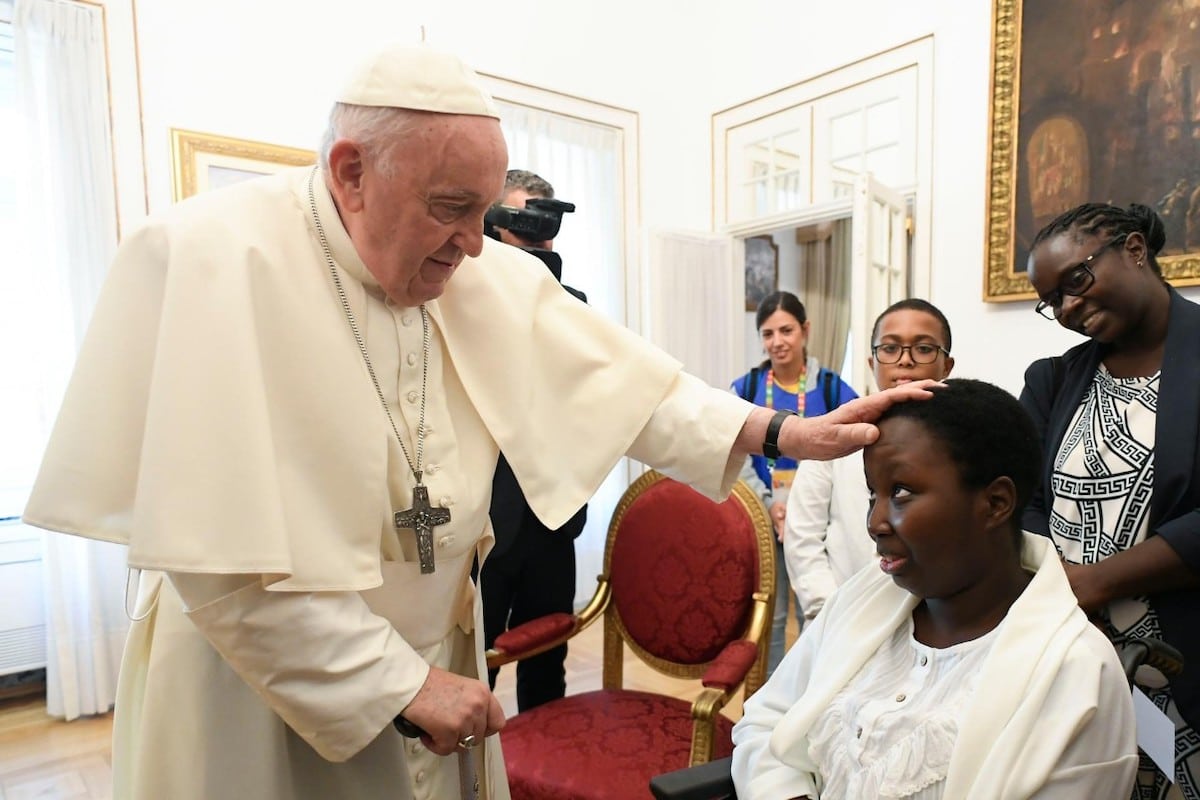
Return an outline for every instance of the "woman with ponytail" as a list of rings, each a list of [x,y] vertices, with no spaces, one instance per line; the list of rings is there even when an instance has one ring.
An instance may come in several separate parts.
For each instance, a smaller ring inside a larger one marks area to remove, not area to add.
[[[806,348],[810,326],[803,303],[791,292],[777,291],[763,299],[756,310],[756,325],[767,359],[732,383],[732,390],[746,400],[769,408],[792,411],[805,418],[824,414],[857,397],[856,392],[835,373],[821,366],[815,358],[809,356]],[[790,584],[782,548],[782,542],[788,495],[799,462],[787,457],[771,459],[761,455],[752,455],[741,475],[762,499],[776,530],[776,597],[768,665],[768,676],[782,660],[786,647],[786,626],[789,613]],[[796,600],[796,618],[803,626],[804,614]]]

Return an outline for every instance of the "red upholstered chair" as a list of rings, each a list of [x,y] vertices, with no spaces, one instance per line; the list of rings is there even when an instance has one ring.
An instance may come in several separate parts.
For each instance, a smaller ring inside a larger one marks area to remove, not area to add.
[[[772,526],[755,494],[741,482],[727,501],[715,503],[686,486],[651,471],[634,482],[625,493],[611,520],[599,588],[588,606],[577,615],[558,614],[527,623],[499,637],[487,658],[491,668],[553,648],[603,616],[604,624],[603,688],[554,701],[514,716],[500,734],[513,800],[607,800],[651,797],[648,786],[651,776],[730,755],[732,722],[719,712],[742,685],[747,697],[763,683],[772,613],[775,563]],[[669,696],[621,688],[624,646],[657,671],[682,679],[700,679],[702,685],[692,703]]]

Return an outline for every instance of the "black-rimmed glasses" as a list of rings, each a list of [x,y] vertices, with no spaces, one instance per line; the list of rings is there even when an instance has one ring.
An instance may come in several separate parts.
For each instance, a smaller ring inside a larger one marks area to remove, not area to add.
[[[928,343],[920,343],[912,345],[901,345],[897,343],[881,343],[871,347],[872,355],[877,363],[884,364],[894,364],[900,361],[904,352],[908,351],[913,362],[919,364],[926,364],[933,363],[937,359],[939,354],[949,355],[949,351],[936,344]]]
[[[1034,310],[1046,319],[1055,320],[1061,311],[1065,296],[1080,296],[1087,292],[1096,280],[1091,264],[1108,249],[1124,242],[1129,234],[1121,234],[1109,241],[1068,271],[1054,292],[1045,299],[1039,301]]]

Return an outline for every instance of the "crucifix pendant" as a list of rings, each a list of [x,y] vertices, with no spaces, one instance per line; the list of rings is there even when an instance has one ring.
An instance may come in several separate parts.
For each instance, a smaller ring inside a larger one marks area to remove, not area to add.
[[[449,522],[451,518],[449,509],[442,507],[434,507],[430,504],[428,490],[420,481],[420,473],[416,473],[417,482],[413,490],[413,508],[395,513],[394,524],[397,529],[412,529],[416,537],[421,574],[429,574],[435,571],[433,536],[433,528]]]

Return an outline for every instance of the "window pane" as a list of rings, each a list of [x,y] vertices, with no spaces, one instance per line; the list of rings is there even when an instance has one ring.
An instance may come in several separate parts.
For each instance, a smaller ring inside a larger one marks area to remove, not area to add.
[[[808,156],[805,150],[803,135],[801,131],[790,131],[775,137],[773,141],[775,171],[780,172],[798,170],[802,165]]]
[[[793,170],[776,176],[774,180],[774,195],[775,203],[772,211],[777,212],[799,208],[806,204],[806,198],[802,192],[801,176],[798,170]]]
[[[907,179],[902,174],[901,155],[899,145],[891,145],[867,153],[865,161],[867,171],[871,172],[880,182],[894,186],[903,185],[912,180],[911,175]]]
[[[866,149],[875,149],[881,146],[893,144],[899,140],[900,134],[900,105],[898,97],[884,102],[871,105],[866,110]]]
[[[861,111],[856,110],[851,112],[830,118],[829,122],[830,130],[830,159],[835,162],[846,157],[861,153],[863,149],[862,128],[862,115]]]

